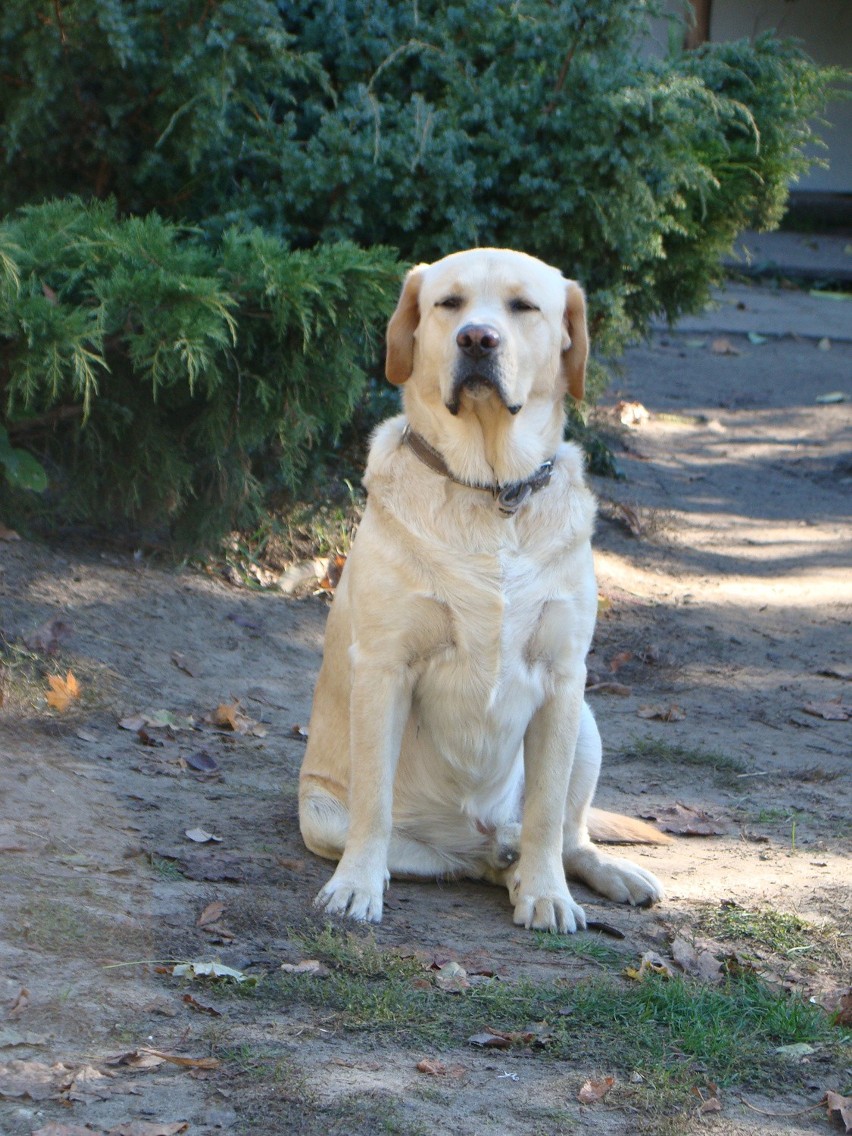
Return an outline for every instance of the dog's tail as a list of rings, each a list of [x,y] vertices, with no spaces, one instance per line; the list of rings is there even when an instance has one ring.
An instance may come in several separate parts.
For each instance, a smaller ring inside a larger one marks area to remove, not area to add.
[[[672,842],[672,838],[650,824],[634,818],[594,808],[590,808],[588,818],[589,832],[593,841],[597,842],[619,844],[666,844]]]

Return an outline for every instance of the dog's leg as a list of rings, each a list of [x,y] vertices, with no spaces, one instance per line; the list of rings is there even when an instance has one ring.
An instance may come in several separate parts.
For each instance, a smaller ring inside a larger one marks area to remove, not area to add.
[[[411,704],[411,685],[404,667],[393,668],[357,657],[353,660],[350,711],[351,782],[349,796],[349,822],[344,851],[334,875],[318,894],[316,904],[331,914],[346,915],[360,921],[380,922],[382,915],[383,893],[389,879],[388,851],[392,833],[393,784],[405,725]]]
[[[582,700],[582,680],[562,683],[532,718],[524,739],[525,796],[521,831],[520,854],[517,863],[507,870],[506,879],[514,909],[514,922],[530,928],[570,933],[585,925],[585,914],[573,899],[567,886],[562,859],[564,804],[568,791],[570,764],[565,758],[575,750]]]
[[[588,828],[588,812],[594,795],[601,763],[601,741],[595,720],[588,706],[584,703],[566,802],[563,841],[563,853],[566,874],[583,881],[596,891],[613,901],[643,906],[657,902],[663,895],[662,886],[653,874],[623,858],[609,855],[599,850],[590,840]]]

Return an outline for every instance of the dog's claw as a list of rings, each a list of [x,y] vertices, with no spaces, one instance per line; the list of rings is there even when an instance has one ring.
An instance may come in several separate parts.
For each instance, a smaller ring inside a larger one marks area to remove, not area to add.
[[[564,895],[539,897],[523,896],[517,902],[514,911],[513,920],[516,925],[522,925],[528,929],[539,930],[565,934],[571,934],[586,927],[586,918],[584,910],[566,892]]]

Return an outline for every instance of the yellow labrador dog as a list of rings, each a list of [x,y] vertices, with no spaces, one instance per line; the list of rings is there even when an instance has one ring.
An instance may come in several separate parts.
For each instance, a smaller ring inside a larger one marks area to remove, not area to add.
[[[590,543],[595,508],[576,445],[562,441],[565,395],[582,398],[588,349],[584,296],[579,286],[537,259],[512,250],[481,249],[457,253],[409,272],[387,334],[387,377],[403,388],[404,414],[382,423],[373,438],[365,478],[369,500],[330,612],[300,786],[300,825],[309,849],[340,863],[315,902],[330,913],[378,923],[389,875],[480,878],[507,886],[517,925],[571,933],[586,922],[566,883],[566,872],[614,901],[645,905],[661,898],[660,884],[648,871],[597,850],[589,837],[662,842],[667,839],[649,825],[590,809],[602,754],[598,731],[584,699],[585,664],[598,606]]]

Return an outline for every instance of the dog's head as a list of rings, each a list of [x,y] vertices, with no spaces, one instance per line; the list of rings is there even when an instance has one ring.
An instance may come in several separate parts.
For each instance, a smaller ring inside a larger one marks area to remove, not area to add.
[[[416,266],[406,277],[399,303],[388,325],[386,375],[397,386],[418,375],[440,386],[440,400],[453,416],[480,399],[497,399],[514,416],[536,392],[551,397],[568,391],[576,400],[583,397],[588,346],[584,295],[578,284],[563,277],[559,271],[524,253],[497,249],[477,249],[453,254],[432,264]]]

